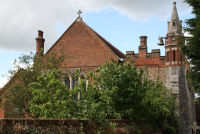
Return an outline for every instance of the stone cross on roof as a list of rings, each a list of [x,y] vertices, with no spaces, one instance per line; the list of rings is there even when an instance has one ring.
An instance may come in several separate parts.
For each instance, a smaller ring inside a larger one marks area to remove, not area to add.
[[[80,9],[77,13],[78,14],[79,14],[78,18],[80,18],[80,14],[82,13]]]

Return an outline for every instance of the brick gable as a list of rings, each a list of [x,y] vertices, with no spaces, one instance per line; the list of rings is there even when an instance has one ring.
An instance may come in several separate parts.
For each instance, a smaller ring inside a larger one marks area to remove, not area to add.
[[[66,53],[69,58],[66,58],[65,62],[64,62],[66,65],[63,64],[62,67],[72,68],[81,67],[94,67],[102,65],[105,63],[105,60],[109,60],[112,58],[111,57],[117,60],[120,58],[125,58],[126,56],[120,51],[112,45],[88,26],[81,20],[82,21],[75,21],[65,32],[58,40],[49,50],[44,56],[50,52],[59,52],[60,49],[64,49],[63,51]]]

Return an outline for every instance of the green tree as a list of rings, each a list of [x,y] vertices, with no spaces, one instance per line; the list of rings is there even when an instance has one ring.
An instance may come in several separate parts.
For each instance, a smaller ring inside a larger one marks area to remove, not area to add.
[[[79,117],[84,118],[95,120],[98,122],[107,122],[107,119],[129,119],[133,121],[138,120],[142,121],[145,123],[151,124],[155,127],[160,127],[165,124],[167,117],[173,112],[174,104],[174,100],[171,94],[171,90],[164,87],[162,83],[158,80],[154,82],[148,79],[148,73],[147,68],[141,68],[137,69],[133,62],[126,62],[122,64],[116,61],[112,60],[112,63],[108,62],[104,65],[92,72],[87,73],[87,76],[79,82],[73,91],[72,90],[73,94],[81,93],[81,98],[78,102],[79,112]],[[77,76],[79,76],[79,72],[77,69]]]
[[[11,117],[15,117],[19,118],[21,117],[25,117],[25,115],[29,115],[30,112],[28,108],[28,101],[32,100],[33,98],[32,94],[28,89],[28,85],[33,82],[37,82],[37,77],[41,75],[41,73],[45,70],[49,70],[56,69],[60,68],[61,64],[64,64],[64,59],[66,58],[66,54],[64,53],[60,50],[59,54],[54,52],[50,53],[50,52],[47,54],[43,56],[39,55],[35,55],[32,51],[29,55],[26,55],[22,54],[22,56],[18,58],[20,59],[14,61],[14,66],[15,70],[10,70],[9,72],[10,76],[9,81],[3,88],[1,93],[1,97],[4,101],[0,104],[5,111],[5,116],[6,118]]]
[[[174,104],[174,100],[171,94],[171,90],[164,87],[162,83],[158,80],[154,82],[148,79],[148,73],[147,68],[141,68],[137,69],[133,62],[126,62],[122,64],[115,61],[113,59],[111,63],[107,61],[104,65],[91,72],[88,72],[84,78],[80,80],[80,82],[76,84],[75,88],[72,90],[67,89],[65,85],[60,82],[62,77],[60,74],[61,70],[53,70],[52,72],[48,72],[38,77],[36,82],[29,85],[29,89],[33,95],[33,100],[29,100],[29,108],[32,114],[37,117],[46,118],[68,118],[68,114],[70,114],[71,118],[82,119],[92,119],[95,123],[100,124],[104,128],[109,126],[108,119],[128,119],[134,121],[139,120],[144,123],[151,124],[155,127],[162,127],[166,122],[167,117],[173,112]],[[82,98],[74,100],[74,95],[80,93]],[[75,77],[79,77],[80,75],[79,69],[76,70]]]
[[[61,82],[63,78],[62,72],[59,68],[58,70],[54,70],[46,72],[37,78],[38,81],[33,83],[29,84],[28,89],[29,87],[29,91],[31,91],[33,95],[33,100],[28,101],[28,104],[30,111],[34,116],[34,117],[39,118],[37,117],[48,119],[59,119],[68,118],[69,113],[70,115],[74,117],[74,115],[76,112],[77,107],[77,103],[72,99],[70,99],[71,93],[69,89],[63,84]]]
[[[187,74],[187,76],[189,79],[190,84],[195,91],[199,94],[200,92],[200,55],[199,51],[200,37],[200,4],[199,0],[185,0],[184,2],[189,4],[193,8],[192,15],[193,13],[195,17],[190,19],[185,20],[185,22],[187,26],[185,28],[184,26],[184,31],[189,33],[192,36],[190,37],[182,37],[179,39],[179,43],[181,46],[181,54],[185,55],[189,62],[189,70]]]

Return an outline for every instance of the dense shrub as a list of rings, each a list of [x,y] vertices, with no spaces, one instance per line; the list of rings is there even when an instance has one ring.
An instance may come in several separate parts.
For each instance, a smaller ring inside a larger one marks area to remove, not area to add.
[[[166,127],[163,132],[163,134],[175,134],[176,132],[175,128],[173,127]]]

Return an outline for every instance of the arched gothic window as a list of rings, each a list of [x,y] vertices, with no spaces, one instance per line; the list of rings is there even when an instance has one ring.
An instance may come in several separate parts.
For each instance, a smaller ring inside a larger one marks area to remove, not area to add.
[[[68,88],[73,90],[74,89],[76,84],[78,81],[78,79],[74,78],[73,75],[70,77],[64,78],[65,80],[65,84]],[[81,96],[81,92],[79,93],[74,96],[74,100],[79,99],[83,100],[84,98],[79,97]],[[79,77],[81,78],[79,79],[84,79],[84,75],[83,75]]]

